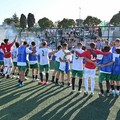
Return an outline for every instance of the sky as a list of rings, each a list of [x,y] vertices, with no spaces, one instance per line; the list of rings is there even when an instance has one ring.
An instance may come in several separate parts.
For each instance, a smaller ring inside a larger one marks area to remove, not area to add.
[[[44,17],[46,17],[53,21],[54,22],[60,20],[61,20],[64,18],[73,19],[75,20],[81,18],[81,19],[85,19],[88,15],[96,17],[102,20],[103,21],[109,21],[112,17],[113,15],[118,13],[120,10],[120,0],[0,0],[0,23],[1,25],[5,18],[9,18],[12,17],[12,16],[15,12],[20,19],[21,14],[25,14],[27,18],[28,13],[30,13],[34,14],[37,23],[38,21],[38,20]]]

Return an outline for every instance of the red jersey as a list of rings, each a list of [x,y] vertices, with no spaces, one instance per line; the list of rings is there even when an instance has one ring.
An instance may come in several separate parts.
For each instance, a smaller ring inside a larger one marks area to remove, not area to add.
[[[11,53],[11,49],[14,43],[10,43],[12,44],[5,44],[1,46],[0,45],[0,49],[1,47],[4,53],[4,58],[10,58],[12,56]]]
[[[80,53],[76,51],[76,54],[81,57],[85,57],[89,59],[94,62],[98,61],[97,60],[97,58],[93,57],[92,53],[88,50],[82,53]],[[95,69],[97,67],[92,63],[91,63],[88,61],[85,62],[85,67],[91,69]],[[96,54],[101,54],[106,55],[110,52],[102,52],[98,50],[94,50],[92,51]]]

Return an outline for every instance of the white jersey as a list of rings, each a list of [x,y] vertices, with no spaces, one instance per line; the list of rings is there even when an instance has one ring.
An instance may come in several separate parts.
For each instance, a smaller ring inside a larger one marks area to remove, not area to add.
[[[42,48],[38,49],[37,53],[35,54],[40,55],[40,65],[45,65],[49,64],[49,54],[50,52],[48,48]]]
[[[72,70],[83,70],[83,57],[80,57],[75,53],[74,52],[73,57]],[[85,52],[81,49],[76,49],[76,51],[80,52],[78,53],[82,53]]]
[[[59,58],[63,59],[61,60],[66,60],[70,59],[71,60],[72,59],[72,55],[67,55],[66,57],[63,51],[64,50],[60,50],[59,53],[60,58],[59,56]],[[66,63],[67,62],[60,62],[60,64],[59,69],[63,71],[65,71]],[[65,50],[66,53],[71,51],[69,51],[69,50]],[[69,65],[69,71],[70,69],[70,63]],[[71,56],[71,57],[70,58],[70,56]]]
[[[17,62],[17,57],[18,59],[17,55],[18,57],[18,48],[15,47],[11,52],[12,54],[13,62]]]
[[[59,57],[60,59],[60,56],[61,50],[60,50],[54,54],[55,56],[55,61],[60,62]]]

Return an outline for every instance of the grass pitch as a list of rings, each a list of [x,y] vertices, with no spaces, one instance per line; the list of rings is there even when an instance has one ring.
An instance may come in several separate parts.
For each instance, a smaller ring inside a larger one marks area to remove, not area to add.
[[[96,77],[96,82],[95,93],[93,97],[89,96],[91,95],[85,96],[82,92],[81,94],[77,94],[77,83],[78,81],[76,79],[76,92],[72,94],[71,93],[71,87],[67,87],[67,84],[63,87],[57,86],[54,84],[50,82],[49,85],[38,85],[38,82],[32,82],[32,78],[31,80],[30,76],[28,80],[24,82],[25,86],[21,88],[20,89],[17,85],[17,80],[13,79],[2,79],[2,81],[0,84],[0,120],[120,120],[120,97],[115,97],[111,96],[107,97],[101,97],[97,94],[99,90],[97,82],[97,78]],[[51,78],[52,72],[50,72],[50,77],[49,81]],[[83,91],[84,91],[84,87],[82,87],[82,91]]]

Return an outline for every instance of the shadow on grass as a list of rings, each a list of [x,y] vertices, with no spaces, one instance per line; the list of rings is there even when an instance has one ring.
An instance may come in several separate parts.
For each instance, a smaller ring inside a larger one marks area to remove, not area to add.
[[[116,119],[114,120],[120,120],[120,108],[119,111],[117,113]]]
[[[13,103],[12,103],[8,106],[2,109],[0,113],[0,118],[4,117],[5,120],[8,120],[6,119],[10,120],[11,117],[12,120],[16,120],[21,118],[32,111],[43,102],[48,99],[54,96],[59,94],[62,91],[66,89],[65,87],[60,89],[56,88],[53,91],[52,87],[51,87],[47,89],[46,89],[48,86],[45,86],[47,87],[42,89],[45,89],[45,91],[41,95],[39,95],[41,91],[40,90],[41,88],[38,88],[31,93],[28,94],[30,95],[27,95],[20,99],[18,99],[18,96],[14,96],[15,93],[13,93],[8,97],[6,97],[7,100],[5,101],[11,102],[11,100],[13,100],[14,102],[15,98],[17,100]],[[36,92],[39,91],[39,92],[37,95]],[[32,95],[35,95],[33,98]],[[45,93],[45,92],[49,92],[47,93]],[[45,87],[44,85],[43,87]],[[21,94],[22,96],[22,93]],[[40,99],[39,97],[40,96]],[[12,96],[12,99],[11,98]]]

